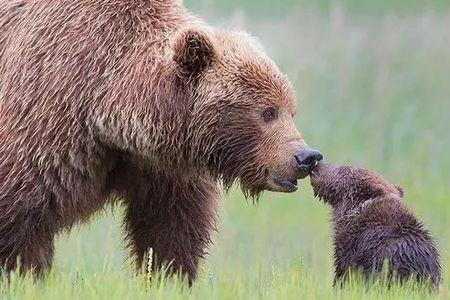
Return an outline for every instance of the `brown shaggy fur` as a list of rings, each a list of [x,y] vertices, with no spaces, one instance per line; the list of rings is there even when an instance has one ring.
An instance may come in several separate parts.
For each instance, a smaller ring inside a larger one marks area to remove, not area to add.
[[[437,288],[441,279],[441,270],[439,255],[429,232],[424,228],[422,224],[406,207],[403,200],[403,188],[392,185],[379,176],[368,170],[349,166],[335,166],[328,164],[321,164],[311,173],[311,182],[316,195],[332,206],[333,212],[335,281],[341,280],[351,270],[360,270],[368,278],[381,271],[386,260],[388,264],[390,278],[394,277],[402,282],[412,277],[420,282],[431,281],[433,287]]]
[[[304,142],[294,126],[295,99],[290,83],[254,40],[245,34],[218,31],[205,25],[174,0],[51,0],[5,0],[0,3],[0,262],[8,271],[15,267],[18,259],[23,270],[33,269],[38,272],[51,265],[54,238],[57,233],[87,219],[94,213],[115,199],[120,199],[126,208],[125,224],[131,249],[140,264],[147,249],[152,246],[161,263],[170,263],[173,271],[182,271],[193,280],[199,259],[204,255],[215,223],[219,181],[227,187],[238,180],[246,194],[257,197],[263,189],[285,191],[272,178],[294,181],[302,175],[295,166],[293,155]]]

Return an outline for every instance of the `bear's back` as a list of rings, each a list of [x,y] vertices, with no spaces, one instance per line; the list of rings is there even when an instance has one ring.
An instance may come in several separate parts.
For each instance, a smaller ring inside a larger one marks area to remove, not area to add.
[[[73,145],[87,143],[76,139],[92,130],[93,124],[103,115],[124,106],[125,95],[132,97],[139,96],[139,90],[145,87],[135,85],[137,76],[147,76],[158,67],[165,53],[169,36],[185,22],[196,21],[187,12],[174,1],[153,1],[127,0],[117,1],[101,0],[91,1],[87,0],[25,1],[7,0],[0,3],[0,134],[5,144],[15,144],[18,139],[35,140],[37,144],[44,144],[51,140],[65,145],[68,141]],[[63,145],[53,145],[53,152],[63,152],[68,149]],[[145,68],[148,72],[144,75],[139,68],[143,63],[147,64]],[[32,152],[42,153],[46,151],[35,147]],[[117,96],[117,101],[110,99]]]
[[[137,74],[135,66],[144,61],[151,64],[161,58],[161,51],[165,51],[170,34],[192,18],[185,10],[173,1],[110,0],[75,0],[29,1],[6,0],[0,2],[0,137],[2,143],[0,150],[0,180],[5,184],[5,178],[13,178],[20,183],[30,174],[37,177],[45,174],[47,182],[54,182],[57,186],[81,182],[102,191],[111,159],[111,150],[103,146],[95,129],[105,116],[115,117],[114,113],[122,111],[126,100],[121,95],[141,96],[134,83],[136,75],[149,76],[149,73]],[[157,69],[156,65],[149,65],[144,70]],[[65,187],[59,190],[75,190]]]

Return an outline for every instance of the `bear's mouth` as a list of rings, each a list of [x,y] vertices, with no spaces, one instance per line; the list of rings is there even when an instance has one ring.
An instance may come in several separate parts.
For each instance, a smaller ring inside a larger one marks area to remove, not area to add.
[[[295,192],[298,188],[298,186],[297,179],[291,179],[281,178],[269,172],[268,176],[269,186],[269,190],[279,192],[284,192],[288,193]]]

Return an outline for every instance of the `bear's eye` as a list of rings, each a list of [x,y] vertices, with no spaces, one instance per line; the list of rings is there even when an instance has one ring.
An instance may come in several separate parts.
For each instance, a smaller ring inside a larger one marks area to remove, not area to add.
[[[268,108],[263,111],[262,116],[265,122],[270,122],[274,120],[278,117],[278,110],[276,108],[270,107],[272,108]]]

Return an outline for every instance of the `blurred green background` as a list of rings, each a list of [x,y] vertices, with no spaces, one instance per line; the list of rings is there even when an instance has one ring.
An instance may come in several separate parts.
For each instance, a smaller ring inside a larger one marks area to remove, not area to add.
[[[442,290],[435,297],[450,298],[450,140],[450,0],[394,0],[298,1],[184,0],[185,5],[212,25],[227,29],[248,31],[259,39],[269,54],[290,78],[295,88],[298,99],[297,125],[309,144],[321,150],[329,161],[366,166],[382,174],[391,181],[406,188],[406,203],[423,221],[435,237],[443,258],[445,277]],[[202,267],[199,279],[191,291],[181,289],[175,284],[167,283],[154,286],[148,291],[131,276],[132,269],[122,242],[121,209],[115,209],[113,213],[108,209],[91,223],[59,237],[53,273],[46,281],[37,283],[18,281],[2,293],[9,298],[106,298],[129,299],[154,297],[173,298],[302,298],[393,298],[413,299],[427,296],[409,290],[385,291],[381,288],[373,291],[360,289],[337,292],[331,288],[333,274],[329,208],[313,198],[308,180],[303,180],[297,193],[291,194],[265,193],[257,206],[246,200],[238,189],[223,197],[218,230],[206,262]]]
[[[359,13],[367,15],[376,14],[396,13],[407,14],[421,12],[425,10],[444,10],[449,8],[450,4],[448,0],[356,0],[342,0],[338,1],[334,0],[184,0],[185,5],[195,11],[200,11],[205,8],[208,9],[207,13],[210,14],[212,8],[219,10],[222,17],[239,9],[245,9],[248,15],[252,15],[258,17],[262,15],[272,17],[274,12],[281,12],[285,15],[294,8],[302,10],[309,9],[325,14],[334,9],[337,5],[344,7],[349,11],[355,13]]]

